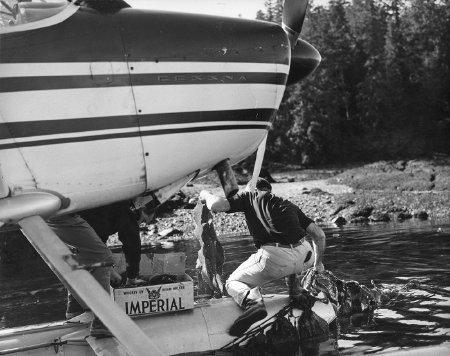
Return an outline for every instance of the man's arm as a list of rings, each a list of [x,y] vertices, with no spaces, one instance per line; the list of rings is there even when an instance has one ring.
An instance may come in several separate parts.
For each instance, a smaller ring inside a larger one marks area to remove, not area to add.
[[[202,203],[205,203],[208,209],[214,212],[225,212],[229,211],[231,207],[230,204],[226,198],[222,197],[212,194],[205,190],[204,190],[200,192],[200,194],[199,198]]]
[[[317,271],[320,272],[324,271],[324,268],[322,260],[326,244],[325,241],[325,235],[322,229],[314,223],[308,225],[306,230],[312,238],[314,247],[315,257],[314,266]]]

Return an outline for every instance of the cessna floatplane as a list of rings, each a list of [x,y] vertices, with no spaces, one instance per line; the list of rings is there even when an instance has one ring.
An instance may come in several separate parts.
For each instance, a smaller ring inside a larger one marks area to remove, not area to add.
[[[163,202],[189,182],[214,170],[220,175],[225,195],[232,194],[236,186],[230,167],[256,151],[264,140],[288,84],[297,82],[312,72],[320,63],[320,55],[310,44],[298,38],[306,12],[307,1],[285,0],[282,26],[262,21],[147,10],[134,9],[122,0],[62,1],[58,2],[1,0],[0,25],[0,225],[18,225],[32,244],[60,279],[74,290],[115,335],[113,339],[95,339],[88,337],[87,327],[60,324],[3,333],[0,342],[0,354],[49,355],[56,353],[67,355],[115,354],[138,355],[165,355],[218,349],[232,340],[226,331],[240,312],[235,304],[226,298],[197,307],[190,311],[132,319],[114,303],[88,272],[77,265],[67,248],[48,227],[45,221],[49,217],[104,205],[117,201],[134,199],[138,206],[152,201]],[[286,304],[287,296],[276,296],[266,299],[270,317]]]

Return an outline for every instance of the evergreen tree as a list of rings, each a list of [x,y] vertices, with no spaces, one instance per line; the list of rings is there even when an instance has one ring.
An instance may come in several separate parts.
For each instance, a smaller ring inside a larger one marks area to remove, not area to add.
[[[343,0],[332,0],[327,7],[310,7],[301,36],[320,50],[322,62],[316,72],[301,82],[287,88],[277,116],[269,133],[267,158],[307,165],[330,162],[347,162],[357,160],[387,159],[428,154],[437,149],[446,152],[450,151],[448,144],[450,101],[450,3],[437,0],[354,0],[350,3]],[[281,0],[266,1],[267,12],[257,14],[260,19],[281,21]]]

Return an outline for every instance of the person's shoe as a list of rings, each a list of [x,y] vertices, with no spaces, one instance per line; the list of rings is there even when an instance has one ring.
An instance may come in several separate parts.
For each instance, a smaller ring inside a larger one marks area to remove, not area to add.
[[[68,294],[66,311],[65,315],[66,319],[71,319],[79,315],[84,314],[85,310],[77,301],[71,294]]]
[[[239,337],[243,335],[249,328],[253,324],[263,319],[267,316],[267,311],[265,307],[264,302],[261,300],[256,302],[252,301],[254,303],[248,303],[245,308],[245,310],[243,314],[237,318],[229,330],[229,334],[232,336]]]
[[[134,285],[144,284],[147,283],[145,280],[141,279],[136,277],[137,278],[127,278],[126,283],[127,286]]]
[[[103,338],[112,337],[114,336],[109,330],[100,320],[100,319],[94,316],[94,317],[91,324],[90,331],[90,336],[98,338]]]
[[[94,314],[90,311],[85,311],[85,312],[79,315],[74,317],[67,320],[65,321],[68,323],[88,323],[92,322],[94,318]]]

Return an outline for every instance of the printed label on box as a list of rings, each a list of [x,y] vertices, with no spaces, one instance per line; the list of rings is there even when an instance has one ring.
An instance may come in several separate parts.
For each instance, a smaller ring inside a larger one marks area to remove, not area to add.
[[[179,311],[193,308],[194,304],[193,281],[188,275],[184,275],[183,281],[175,283],[159,285],[142,286],[133,288],[124,288],[112,289],[111,295],[118,305],[129,315],[160,313]]]

